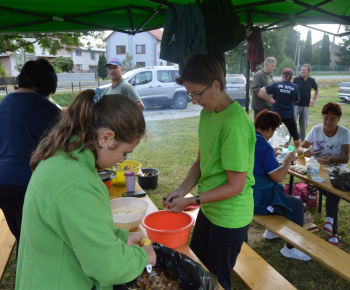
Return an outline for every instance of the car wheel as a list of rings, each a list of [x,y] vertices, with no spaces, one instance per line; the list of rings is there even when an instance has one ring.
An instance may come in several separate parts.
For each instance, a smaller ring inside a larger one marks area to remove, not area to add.
[[[174,99],[174,105],[175,109],[181,110],[179,109],[185,109],[187,107],[188,99],[186,94],[177,94]]]

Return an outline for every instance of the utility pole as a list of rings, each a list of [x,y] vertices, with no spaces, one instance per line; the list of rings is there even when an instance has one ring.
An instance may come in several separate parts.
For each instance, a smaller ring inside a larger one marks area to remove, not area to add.
[[[295,67],[296,65],[295,70],[295,75],[298,75],[299,70],[300,66],[300,33],[298,33],[298,37],[296,47],[294,61]]]

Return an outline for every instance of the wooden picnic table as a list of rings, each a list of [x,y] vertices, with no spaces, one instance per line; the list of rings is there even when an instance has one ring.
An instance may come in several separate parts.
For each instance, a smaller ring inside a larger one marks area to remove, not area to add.
[[[183,245],[183,246],[173,249],[189,257],[193,260],[200,264],[204,269],[208,271],[207,269],[193,252],[187,244]],[[111,189],[110,190],[110,197],[111,201],[113,199],[122,197],[122,194],[127,191],[125,186],[120,186],[112,185]],[[147,193],[145,197],[140,197],[140,198],[145,200],[149,203],[149,207],[146,212],[146,215],[155,212],[159,210],[148,196]],[[132,231],[143,231],[146,235],[146,230],[143,228],[141,224],[140,224],[138,228]],[[138,183],[136,183],[135,189],[136,190],[134,191],[143,189],[140,187]],[[223,289],[223,288],[219,283],[219,289]]]
[[[318,182],[307,176],[307,174],[303,174],[291,169],[287,172],[290,174],[289,189],[289,193],[291,196],[294,179],[296,177],[302,180],[306,183],[308,183],[332,193],[349,202],[350,202],[350,192],[346,192],[338,189],[333,186],[330,181],[328,174],[332,166],[322,166],[321,164],[318,176],[323,178],[326,181],[322,182]],[[306,166],[306,163],[309,158],[302,158],[298,157],[296,164],[302,166]],[[318,212],[321,212],[322,204],[322,194],[319,194],[319,203]]]

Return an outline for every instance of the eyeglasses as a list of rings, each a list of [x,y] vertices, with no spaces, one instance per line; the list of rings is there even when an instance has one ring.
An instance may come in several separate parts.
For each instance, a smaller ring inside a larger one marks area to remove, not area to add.
[[[209,84],[202,92],[198,93],[187,93],[187,96],[193,99],[194,98],[196,99],[200,99],[201,97],[205,92],[208,88],[212,86],[212,84]]]

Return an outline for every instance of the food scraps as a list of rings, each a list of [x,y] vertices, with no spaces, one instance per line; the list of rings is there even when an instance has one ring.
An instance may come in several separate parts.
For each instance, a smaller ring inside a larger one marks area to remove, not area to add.
[[[136,279],[134,285],[135,289],[151,290],[158,289],[177,290],[181,289],[180,286],[179,282],[177,278],[171,271],[167,269],[157,268],[153,268],[151,273],[149,273],[145,271]]]

